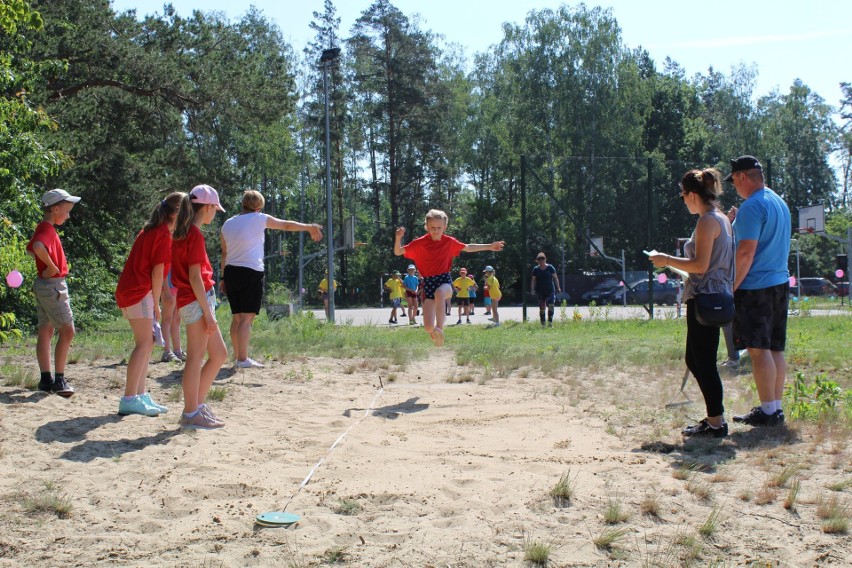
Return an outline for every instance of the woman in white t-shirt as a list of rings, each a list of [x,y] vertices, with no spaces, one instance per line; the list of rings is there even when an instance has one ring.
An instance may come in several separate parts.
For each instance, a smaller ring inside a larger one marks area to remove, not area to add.
[[[265,203],[264,197],[258,191],[248,190],[243,193],[241,213],[229,219],[223,224],[220,237],[224,270],[220,288],[227,296],[232,314],[230,335],[235,357],[235,365],[240,368],[263,367],[260,363],[248,357],[248,348],[253,320],[260,311],[262,301],[264,277],[264,241],[266,229],[308,232],[311,238],[318,242],[323,238],[320,225],[284,220],[262,213]]]

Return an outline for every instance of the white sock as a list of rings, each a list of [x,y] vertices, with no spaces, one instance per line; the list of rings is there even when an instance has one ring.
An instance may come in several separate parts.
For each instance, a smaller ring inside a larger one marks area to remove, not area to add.
[[[775,407],[775,411],[781,411],[782,409],[782,401],[780,400],[776,400],[775,402],[774,400]]]
[[[775,412],[775,404],[774,400],[769,402],[761,402],[760,406],[762,411],[767,415],[772,416]]]
[[[188,418],[192,418],[199,414],[199,410],[195,410],[197,411],[189,413],[184,413],[184,416]]]

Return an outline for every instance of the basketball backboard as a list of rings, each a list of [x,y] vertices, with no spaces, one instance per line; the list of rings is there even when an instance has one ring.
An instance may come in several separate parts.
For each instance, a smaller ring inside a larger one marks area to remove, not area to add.
[[[589,250],[589,256],[598,256],[604,253],[603,244],[603,237],[589,237],[590,241]]]
[[[353,250],[355,247],[355,216],[348,217],[344,221],[343,240],[344,238],[344,247],[349,250]]]
[[[799,208],[798,233],[825,233],[825,208],[823,204],[820,204],[812,206],[804,207]]]

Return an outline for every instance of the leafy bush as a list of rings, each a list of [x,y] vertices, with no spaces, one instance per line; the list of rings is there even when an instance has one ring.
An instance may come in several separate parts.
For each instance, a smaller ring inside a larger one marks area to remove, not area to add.
[[[795,419],[808,420],[837,419],[845,415],[847,419],[852,419],[852,391],[847,392],[836,382],[827,378],[825,374],[817,375],[809,386],[803,373],[799,370],[793,383],[786,386],[785,391],[785,396],[792,399],[791,412],[791,417]]]
[[[0,239],[4,243],[0,250],[0,295],[0,304],[4,318],[0,326],[1,330],[11,331],[14,325],[23,325],[26,329],[31,327],[30,323],[35,321],[35,298],[29,290],[36,275],[35,262],[25,251],[26,242],[22,239],[10,224],[5,224],[0,227]],[[5,283],[5,276],[12,270],[17,270],[22,273],[25,282],[18,288],[10,288]],[[0,344],[4,341],[6,337],[0,337]]]

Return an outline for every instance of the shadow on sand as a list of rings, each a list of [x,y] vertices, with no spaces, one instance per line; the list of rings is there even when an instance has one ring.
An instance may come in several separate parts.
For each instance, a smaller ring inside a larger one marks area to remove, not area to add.
[[[419,397],[413,397],[403,402],[373,409],[370,414],[375,416],[393,420],[404,414],[410,414],[427,410],[429,406],[428,404],[418,403]],[[364,412],[366,409],[361,408],[352,408],[344,410],[343,416],[350,417],[354,413]]]

